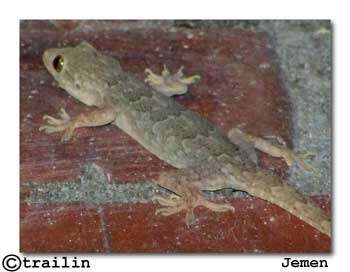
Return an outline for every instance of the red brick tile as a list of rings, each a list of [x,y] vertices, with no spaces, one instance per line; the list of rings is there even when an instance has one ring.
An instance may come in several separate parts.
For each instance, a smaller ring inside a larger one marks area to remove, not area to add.
[[[184,213],[166,217],[154,216],[155,208],[154,204],[115,205],[105,208],[105,212],[102,213],[93,208],[88,208],[78,205],[68,205],[64,206],[54,205],[37,205],[31,206],[21,213],[21,252],[156,252],[160,253],[183,252],[251,252],[255,253],[272,252],[330,252],[330,239],[278,207],[260,200],[249,198],[241,198],[230,201],[236,208],[235,214],[225,213],[214,213],[204,208],[197,208],[196,213],[198,220],[193,226],[187,227],[184,223]],[[329,201],[325,198],[318,201],[327,206]]]
[[[253,253],[276,252],[329,252],[331,243],[329,238],[278,207],[261,200],[250,198],[241,198],[230,201],[235,206],[236,210],[235,214],[225,213],[214,213],[204,208],[197,208],[196,213],[198,221],[195,225],[188,227],[184,224],[184,213],[174,215],[167,217],[154,216],[155,206],[148,204],[127,205],[110,207],[106,213],[106,219],[109,227],[111,248],[111,252],[156,252],[160,253],[183,252],[249,252]]]
[[[20,252],[32,252],[101,252],[106,250],[104,246],[104,234],[101,229],[101,217],[95,208],[88,208],[78,205],[48,205],[34,205],[21,212],[21,215]]]

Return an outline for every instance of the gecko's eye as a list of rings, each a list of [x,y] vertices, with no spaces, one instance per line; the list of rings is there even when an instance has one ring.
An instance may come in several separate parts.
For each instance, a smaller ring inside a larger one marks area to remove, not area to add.
[[[62,56],[59,55],[55,57],[53,61],[53,65],[54,69],[58,72],[61,72],[63,68],[64,62],[64,60]]]

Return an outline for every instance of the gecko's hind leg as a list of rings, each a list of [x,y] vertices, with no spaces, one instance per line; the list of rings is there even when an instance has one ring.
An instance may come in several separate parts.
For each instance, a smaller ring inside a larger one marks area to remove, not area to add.
[[[290,166],[294,163],[296,163],[304,169],[304,170],[311,171],[318,173],[318,171],[304,160],[310,155],[308,154],[300,154],[293,151],[287,147],[284,142],[279,141],[279,143],[272,143],[271,141],[248,134],[244,132],[237,128],[233,128],[228,132],[228,136],[231,141],[240,147],[247,148],[247,150],[252,147],[257,149],[273,157],[278,157],[284,159],[288,166]]]
[[[170,190],[176,194],[169,198],[158,197],[154,197],[153,200],[164,206],[156,211],[156,215],[168,216],[186,210],[186,216],[185,221],[187,225],[193,224],[195,217],[193,211],[198,206],[203,206],[213,211],[217,212],[234,211],[235,209],[231,205],[224,203],[217,203],[207,200],[197,185],[203,182],[198,175],[193,175],[194,171],[188,171],[185,169],[161,174],[157,181],[159,185]]]
[[[182,71],[184,67],[182,65],[176,73],[172,75],[169,71],[165,65],[161,74],[162,75],[158,75],[148,68],[144,70],[147,75],[144,81],[154,88],[156,90],[167,96],[179,95],[186,93],[188,89],[188,85],[196,82],[200,79],[200,75],[196,75],[185,77]]]

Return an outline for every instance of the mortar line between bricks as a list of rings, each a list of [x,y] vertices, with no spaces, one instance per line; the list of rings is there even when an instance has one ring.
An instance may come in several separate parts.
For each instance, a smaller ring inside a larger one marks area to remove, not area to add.
[[[105,253],[110,253],[111,251],[111,239],[108,227],[107,221],[108,221],[105,213],[105,209],[101,206],[99,207],[98,208],[98,213],[100,218],[101,230],[102,239],[104,250],[105,248]]]

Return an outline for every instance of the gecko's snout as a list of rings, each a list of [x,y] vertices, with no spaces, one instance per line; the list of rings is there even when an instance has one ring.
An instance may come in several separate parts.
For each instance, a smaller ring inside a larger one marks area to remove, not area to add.
[[[52,62],[51,57],[52,55],[51,50],[47,50],[43,53],[42,58],[42,60],[44,64],[44,66],[48,69],[50,73],[52,73],[51,68],[51,60]]]
[[[42,60],[45,65],[46,67],[49,62],[50,50],[45,50],[42,56]]]

